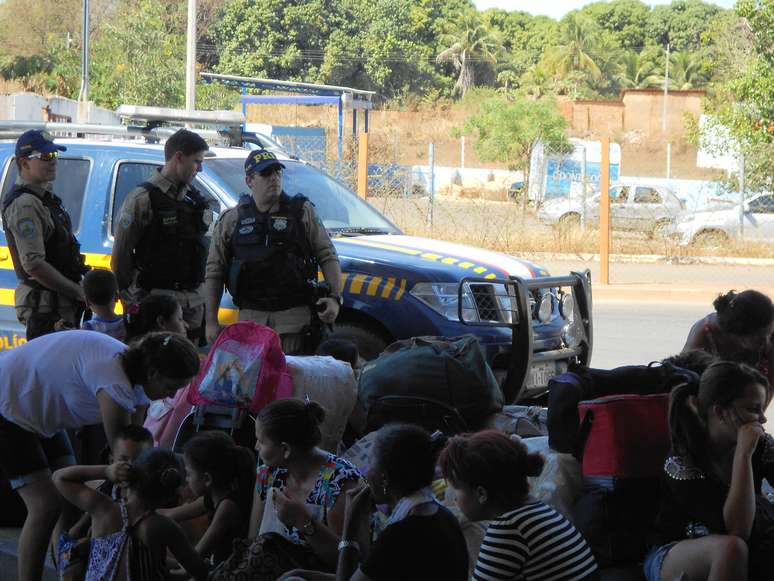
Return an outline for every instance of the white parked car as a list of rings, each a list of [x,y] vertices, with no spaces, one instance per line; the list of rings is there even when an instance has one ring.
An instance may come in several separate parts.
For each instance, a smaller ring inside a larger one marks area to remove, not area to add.
[[[737,238],[739,231],[739,203],[728,207],[713,208],[682,216],[667,232],[678,240],[681,245],[721,246]],[[743,233],[745,241],[774,243],[774,193],[767,193],[757,195],[744,203],[743,226]]]
[[[642,183],[616,182],[610,188],[611,222],[613,229],[637,231],[660,236],[667,227],[674,223],[676,219],[685,209],[685,204],[670,188],[661,185]],[[544,203],[538,211],[538,218],[542,223],[564,227],[574,227],[580,225],[583,212],[582,198],[574,196],[550,200]],[[599,219],[599,191],[589,194],[585,205],[586,209],[585,219],[591,223],[597,223]]]

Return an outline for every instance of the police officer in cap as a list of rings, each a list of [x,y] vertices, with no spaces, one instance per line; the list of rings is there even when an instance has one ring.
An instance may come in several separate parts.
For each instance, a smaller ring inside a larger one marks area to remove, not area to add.
[[[167,294],[173,296],[181,306],[189,338],[195,342],[203,339],[204,303],[203,284],[208,241],[207,233],[212,221],[212,213],[204,196],[191,185],[201,168],[208,145],[200,135],[185,129],[180,129],[164,143],[165,165],[129,193],[121,208],[112,255],[112,268],[117,278],[122,301],[130,309],[149,294]]]
[[[60,151],[65,151],[66,147],[55,144],[48,132],[28,129],[16,142],[15,155],[19,176],[12,190],[4,196],[2,208],[3,223],[14,268],[19,281],[15,294],[15,306],[18,319],[26,328],[27,340],[58,330],[78,326],[84,307],[84,297],[80,282],[87,269],[77,240],[72,231],[71,219],[60,198],[50,190],[57,173],[57,158]]]
[[[329,236],[312,203],[301,194],[291,197],[282,190],[283,165],[271,151],[255,149],[245,161],[246,183],[251,193],[241,196],[237,206],[223,213],[215,226],[207,262],[205,290],[206,296],[206,325],[208,342],[213,342],[219,333],[217,316],[224,285],[228,289],[239,309],[239,320],[251,320],[274,328],[281,337],[283,350],[287,353],[301,353],[304,349],[304,331],[310,327],[313,305],[322,323],[332,324],[338,315],[341,301],[340,287],[341,271],[337,254]],[[315,294],[318,266],[330,288],[329,297],[319,297]]]

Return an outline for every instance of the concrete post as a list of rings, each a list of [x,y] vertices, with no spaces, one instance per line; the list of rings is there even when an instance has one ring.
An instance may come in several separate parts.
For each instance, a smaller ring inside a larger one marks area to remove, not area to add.
[[[601,140],[600,181],[600,209],[599,214],[600,218],[599,235],[600,272],[601,284],[610,285],[609,264],[610,242],[610,200],[609,196],[610,180],[610,140],[608,136],[604,136]]]

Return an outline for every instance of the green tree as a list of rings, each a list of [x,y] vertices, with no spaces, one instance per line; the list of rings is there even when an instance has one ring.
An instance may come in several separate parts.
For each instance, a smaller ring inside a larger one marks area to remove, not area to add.
[[[699,135],[699,142],[705,146],[705,136],[714,133],[717,125],[722,126],[721,133],[729,133],[734,145],[745,158],[745,177],[749,189],[774,189],[774,77],[774,54],[771,49],[774,44],[774,0],[740,0],[737,5],[735,19],[729,17],[725,26],[715,28],[713,42],[727,50],[721,55],[716,54],[713,61],[722,75],[715,84],[713,93],[705,108],[710,115],[703,135]],[[727,150],[732,144],[723,144],[722,149]]]
[[[614,0],[610,2],[596,2],[588,5],[578,10],[579,14],[591,18],[601,30],[611,33],[617,45],[622,48],[627,49],[640,50],[648,41],[646,30],[651,9],[644,3],[639,0]]]
[[[525,98],[518,98],[512,101],[499,97],[484,100],[476,113],[465,120],[461,133],[476,135],[475,149],[480,158],[485,161],[493,161],[505,163],[512,170],[520,169],[524,172],[525,190],[527,191],[529,180],[529,167],[533,149],[539,141],[554,151],[566,151],[569,146],[567,138],[567,121],[560,113],[554,101],[547,99],[537,101]],[[522,196],[522,203],[526,205],[526,196]]]
[[[556,92],[556,79],[551,69],[543,63],[537,63],[531,67],[521,78],[520,83],[522,88],[525,93],[537,99]]]
[[[514,79],[520,79],[533,66],[540,62],[546,48],[557,44],[559,39],[558,30],[558,23],[553,19],[543,16],[533,16],[528,13],[516,11],[510,12],[499,9],[491,9],[482,13],[481,17],[485,26],[491,30],[495,31],[502,42],[503,55],[497,61],[498,81],[501,85],[507,84],[509,88],[518,84]]]
[[[701,47],[703,37],[711,27],[716,17],[722,15],[722,9],[713,4],[706,3],[701,0],[675,0],[669,4],[655,6],[651,11],[646,28],[648,42],[664,47],[669,42],[673,51],[695,50]]]
[[[599,79],[602,73],[596,61],[596,53],[599,36],[599,30],[591,19],[572,13],[566,16],[561,23],[560,30],[560,43],[548,53],[548,61],[560,76],[565,76],[569,73],[576,71],[588,74],[594,79]]]
[[[708,82],[708,73],[704,67],[705,59],[702,53],[683,51],[670,54],[669,84],[669,88],[675,90],[685,90],[701,88],[705,86]]]
[[[180,107],[184,104],[185,58],[185,39],[182,33],[186,16],[185,5],[177,4],[169,11],[161,4],[153,0],[138,0],[137,2],[120,4],[115,18],[105,24],[93,44],[90,65],[90,97],[104,106],[114,108],[122,103],[127,103],[157,106]]]
[[[454,21],[447,21],[447,25],[441,41],[445,47],[437,56],[437,63],[451,62],[458,74],[453,90],[453,94],[464,96],[468,90],[476,85],[476,76],[484,66],[490,66],[496,62],[498,54],[501,48],[501,43],[496,34],[486,28],[476,11],[468,11],[461,14]]]
[[[652,88],[663,82],[663,67],[659,67],[656,61],[652,56],[645,52],[641,52],[627,51],[623,56],[621,62],[621,79],[623,88]]]

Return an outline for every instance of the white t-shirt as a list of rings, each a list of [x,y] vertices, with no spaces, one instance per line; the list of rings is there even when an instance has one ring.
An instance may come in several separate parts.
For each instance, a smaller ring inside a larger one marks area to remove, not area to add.
[[[105,334],[74,329],[45,335],[0,355],[0,415],[23,428],[48,438],[61,429],[103,423],[96,394],[103,389],[123,409],[133,413],[138,406],[148,405],[149,400],[140,386],[132,386],[121,366],[118,356],[128,346]]]

